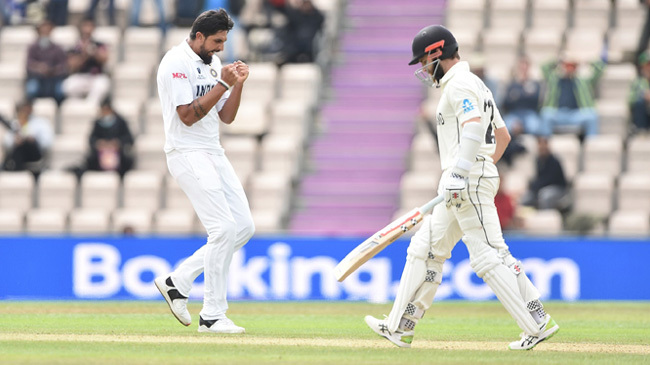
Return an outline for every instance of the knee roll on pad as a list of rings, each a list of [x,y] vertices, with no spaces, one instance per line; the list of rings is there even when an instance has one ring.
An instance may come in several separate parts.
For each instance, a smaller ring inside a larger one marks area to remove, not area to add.
[[[503,261],[509,268],[514,274],[517,278],[519,289],[522,297],[527,303],[531,303],[535,301],[539,302],[540,293],[527,276],[521,261],[515,259],[508,251],[507,256],[503,257]]]
[[[502,263],[498,256],[496,251],[488,246],[487,245],[481,245],[479,249],[475,254],[470,256],[470,264],[472,268],[481,279],[486,273]],[[466,236],[462,238],[465,241],[473,239]]]
[[[424,242],[416,239],[412,239],[407,249],[407,255],[422,260],[427,260],[430,248],[430,244],[428,242]]]

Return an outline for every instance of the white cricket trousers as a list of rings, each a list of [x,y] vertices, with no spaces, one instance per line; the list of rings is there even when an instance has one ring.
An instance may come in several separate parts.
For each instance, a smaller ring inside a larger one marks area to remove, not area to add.
[[[430,246],[431,253],[436,257],[447,259],[451,257],[451,251],[464,234],[468,235],[498,251],[501,256],[509,252],[503,237],[499,219],[494,201],[499,185],[499,178],[497,168],[493,163],[486,161],[477,161],[473,166],[470,172],[468,193],[469,201],[464,203],[459,210],[454,207],[448,208],[442,203],[436,206],[430,216],[425,217],[422,228],[413,236],[412,240],[421,242],[420,244]],[[443,184],[450,170],[443,172],[437,194],[444,194]],[[470,245],[468,249],[471,256],[477,248]]]
[[[167,164],[171,174],[188,197],[208,234],[207,243],[179,265],[172,275],[172,279],[181,295],[189,296],[193,281],[204,271],[204,301],[200,316],[207,320],[224,318],[228,307],[226,298],[227,292],[228,273],[233,253],[244,245],[254,235],[254,226],[248,202],[243,188],[232,166],[225,155],[204,151],[179,152],[173,151],[167,154]]]

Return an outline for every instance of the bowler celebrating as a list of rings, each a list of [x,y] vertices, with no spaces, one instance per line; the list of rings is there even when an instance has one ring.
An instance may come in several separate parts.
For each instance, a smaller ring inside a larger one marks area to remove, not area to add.
[[[241,184],[224,152],[219,139],[219,122],[229,124],[233,122],[239,108],[243,86],[249,74],[248,66],[240,61],[222,67],[220,59],[214,55],[223,49],[229,32],[234,24],[224,9],[206,11],[199,15],[193,24],[189,38],[167,52],[160,64],[157,75],[158,91],[162,106],[165,134],[165,150],[169,171],[190,200],[208,235],[207,243],[182,263],[171,274],[155,279],[155,283],[177,319],[186,326],[191,325],[191,317],[187,309],[187,300],[193,282],[200,273],[204,272],[205,283],[203,307],[200,313],[199,332],[228,333],[245,333],[244,328],[238,326],[225,316],[228,306],[226,298],[229,266],[234,252],[243,246],[254,234],[254,226],[248,202]]]

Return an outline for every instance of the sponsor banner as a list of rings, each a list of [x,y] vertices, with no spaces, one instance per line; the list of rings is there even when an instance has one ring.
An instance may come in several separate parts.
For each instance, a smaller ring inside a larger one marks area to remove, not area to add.
[[[0,299],[141,299],[148,300],[160,297],[153,283],[154,277],[168,273],[185,258],[205,243],[203,238],[48,238],[20,237],[16,238],[0,238]],[[339,238],[255,237],[241,250],[235,253],[231,266],[228,291],[230,300],[364,300],[383,303],[394,298],[405,260],[408,239],[398,240],[341,283],[334,280],[333,267],[363,239]],[[512,239],[508,240],[509,246],[541,293],[543,299],[566,300],[650,300],[650,269],[645,260],[650,256],[650,244],[647,240],[569,239]],[[454,250],[452,258],[445,263],[443,281],[437,293],[436,300],[454,299],[485,300],[496,299],[491,291],[472,271],[465,246],[460,242]],[[193,299],[202,299],[203,279],[199,276],[190,294]]]

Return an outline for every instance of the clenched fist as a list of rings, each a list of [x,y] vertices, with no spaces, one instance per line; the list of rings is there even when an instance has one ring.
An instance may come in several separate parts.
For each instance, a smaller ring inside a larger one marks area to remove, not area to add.
[[[228,84],[230,86],[232,86],[238,81],[239,77],[237,69],[237,66],[234,64],[230,64],[222,67],[220,76],[221,80]]]
[[[249,74],[249,66],[243,62],[239,60],[234,63],[237,73],[238,77],[237,79],[237,83],[243,83],[248,78]]]

